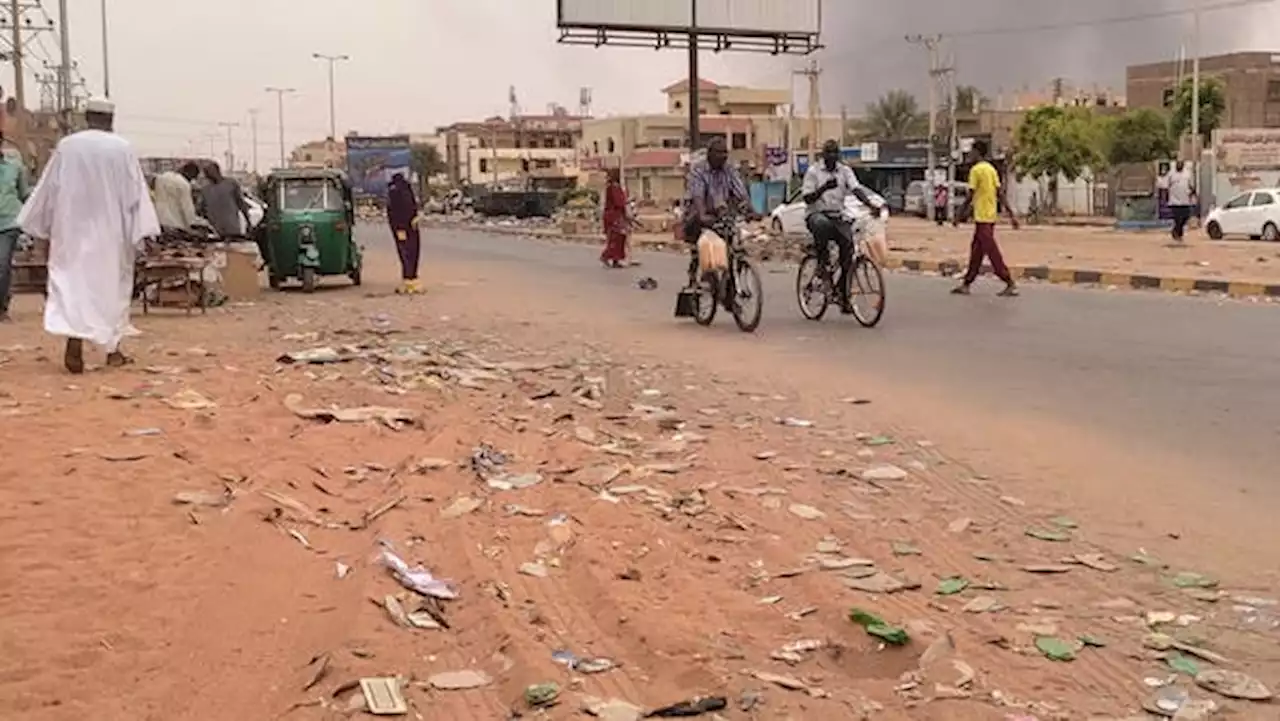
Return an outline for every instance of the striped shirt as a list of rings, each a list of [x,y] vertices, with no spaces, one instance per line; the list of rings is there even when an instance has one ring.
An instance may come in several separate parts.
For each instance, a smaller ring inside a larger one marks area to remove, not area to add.
[[[692,219],[694,212],[693,199],[699,197],[703,199],[707,210],[739,205],[748,202],[749,196],[746,188],[738,172],[727,164],[718,170],[714,169],[703,159],[692,164],[688,174],[684,216],[685,220]]]

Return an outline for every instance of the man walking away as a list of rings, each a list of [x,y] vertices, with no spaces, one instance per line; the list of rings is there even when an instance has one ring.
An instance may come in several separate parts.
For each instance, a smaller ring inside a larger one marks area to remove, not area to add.
[[[0,157],[0,322],[8,322],[11,293],[12,261],[21,232],[18,222],[18,218],[24,203],[30,194],[26,173],[20,156],[16,150],[6,149]]]
[[[421,293],[418,277],[421,245],[418,216],[419,210],[414,191],[402,173],[397,173],[392,176],[388,191],[388,217],[402,266],[402,284],[395,292],[408,295]]]
[[[137,155],[127,141],[112,132],[115,105],[105,100],[89,100],[84,113],[88,129],[61,139],[17,222],[29,236],[49,240],[48,287],[44,319],[46,332],[68,338],[63,361],[70,372],[80,374],[84,371],[83,340],[89,340],[106,348],[108,366],[123,366],[128,360],[119,348],[124,336],[135,332],[130,323],[135,255],[145,238],[159,235],[160,227]]]
[[[949,196],[949,186],[943,182],[935,186],[934,197],[935,222],[938,227],[943,226],[947,219],[947,208]]]
[[[205,168],[205,174],[208,181],[202,191],[204,215],[218,235],[224,238],[244,237],[252,226],[248,205],[244,199],[240,185],[233,179],[224,177],[217,162],[210,162]]]
[[[968,269],[961,285],[952,290],[953,294],[968,295],[972,284],[980,273],[984,257],[989,258],[995,275],[1005,282],[1007,286],[998,294],[1003,297],[1018,296],[1018,289],[1003,259],[995,234],[999,205],[1003,202],[1012,226],[1016,230],[1019,226],[1011,205],[1004,196],[998,173],[988,159],[989,148],[985,141],[975,140],[972,147],[972,160],[974,164],[970,171],[968,179],[970,193],[966,202],[966,210],[971,210],[974,226]]]
[[[1175,242],[1183,242],[1185,229],[1193,210],[1193,199],[1195,194],[1194,183],[1190,172],[1186,169],[1184,161],[1177,161],[1174,170],[1169,173],[1168,180],[1168,202],[1173,220],[1172,237]]]
[[[198,220],[194,202],[192,183],[200,175],[200,167],[194,162],[186,162],[179,171],[169,171],[162,173],[155,178],[154,197],[157,216],[162,229],[170,228],[188,232]]]

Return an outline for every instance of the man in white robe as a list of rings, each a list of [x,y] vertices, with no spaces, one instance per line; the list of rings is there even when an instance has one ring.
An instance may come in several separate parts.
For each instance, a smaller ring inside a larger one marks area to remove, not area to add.
[[[48,289],[44,318],[46,332],[67,338],[64,360],[67,370],[78,374],[84,371],[83,341],[87,340],[106,348],[108,366],[123,366],[128,360],[120,350],[121,339],[135,332],[130,323],[135,257],[145,238],[159,235],[160,227],[146,181],[135,152],[126,140],[113,133],[114,105],[107,101],[94,99],[86,105],[85,119],[89,128],[61,139],[32,195],[19,216],[18,223],[29,236],[49,240]]]

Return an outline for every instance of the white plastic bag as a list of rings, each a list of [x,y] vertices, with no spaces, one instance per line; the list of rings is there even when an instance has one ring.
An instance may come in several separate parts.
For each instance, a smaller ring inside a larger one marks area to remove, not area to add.
[[[888,258],[887,229],[887,221],[877,216],[864,220],[864,230],[863,241],[865,245],[865,253],[878,265],[882,267],[886,265]]]
[[[724,240],[717,234],[710,230],[703,230],[698,241],[698,255],[700,269],[703,273],[722,270],[728,268],[727,246]]]

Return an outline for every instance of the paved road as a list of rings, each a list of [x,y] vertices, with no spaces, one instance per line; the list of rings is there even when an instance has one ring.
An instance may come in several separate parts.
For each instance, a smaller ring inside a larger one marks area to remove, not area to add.
[[[898,274],[890,275],[887,314],[880,328],[868,331],[833,313],[821,324],[801,319],[794,298],[794,270],[772,265],[765,268],[766,309],[757,340],[783,351],[825,355],[833,360],[882,370],[897,380],[934,388],[977,410],[996,414],[1011,404],[1156,449],[1195,449],[1196,456],[1229,469],[1232,480],[1280,494],[1270,481],[1280,458],[1280,308],[1153,293],[1113,292],[1045,286],[1026,287],[1021,299],[995,299],[996,282],[979,283],[972,298],[949,297],[949,280]],[[577,295],[600,300],[595,305],[621,322],[646,323],[671,317],[674,289],[683,277],[684,259],[668,254],[643,254],[638,272],[600,270],[594,249],[476,232],[430,231],[427,257],[528,269],[549,285],[572,284]],[[658,292],[646,293],[633,289],[637,275],[652,275],[663,285]],[[370,245],[387,247],[381,234],[370,236]]]

